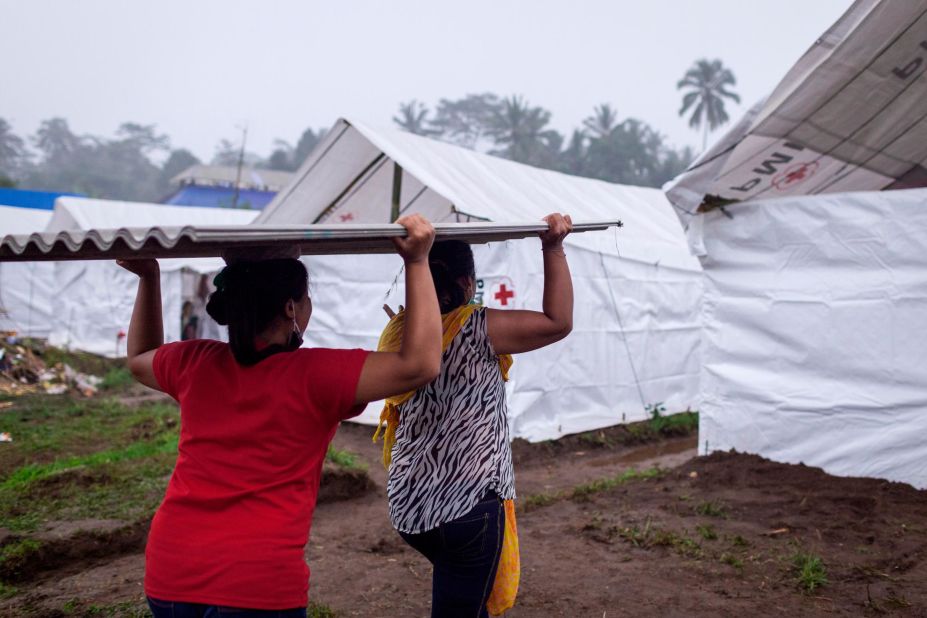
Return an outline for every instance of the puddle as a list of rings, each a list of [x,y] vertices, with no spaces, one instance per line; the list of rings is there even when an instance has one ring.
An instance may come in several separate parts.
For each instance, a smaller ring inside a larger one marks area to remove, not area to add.
[[[596,459],[588,462],[588,466],[601,467],[619,465],[639,464],[645,462],[649,465],[659,465],[663,467],[672,467],[695,455],[697,448],[698,436],[691,436],[683,439],[658,443],[635,448],[628,452]]]

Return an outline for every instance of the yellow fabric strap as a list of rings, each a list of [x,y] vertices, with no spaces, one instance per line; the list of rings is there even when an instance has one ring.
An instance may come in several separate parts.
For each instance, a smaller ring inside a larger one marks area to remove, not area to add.
[[[500,616],[506,611],[514,606],[520,581],[520,558],[514,500],[504,500],[505,526],[502,549],[492,591],[486,605],[488,613],[493,616]]]
[[[391,461],[391,454],[395,441],[395,433],[400,420],[399,406],[412,398],[416,391],[411,391],[386,399],[373,440],[377,441],[383,430],[383,465],[388,468]],[[442,352],[446,350],[475,310],[480,309],[481,305],[464,305],[442,316]],[[405,311],[400,311],[389,321],[381,335],[377,348],[377,352],[396,352],[400,350],[405,322]],[[508,381],[508,372],[513,362],[512,355],[499,355],[498,360],[503,380]]]

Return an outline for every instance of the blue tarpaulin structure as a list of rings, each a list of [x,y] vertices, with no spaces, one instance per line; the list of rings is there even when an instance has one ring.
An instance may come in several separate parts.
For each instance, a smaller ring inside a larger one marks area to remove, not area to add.
[[[222,207],[229,208],[233,206],[235,189],[230,187],[184,185],[164,201],[165,204],[183,206]],[[276,195],[276,191],[265,191],[250,189],[240,189],[237,201],[237,208],[249,208],[255,210],[262,210]]]
[[[86,197],[81,194],[74,193],[52,192],[36,191],[4,188],[0,188],[0,205],[45,210],[53,210],[55,201],[59,196],[67,196]]]

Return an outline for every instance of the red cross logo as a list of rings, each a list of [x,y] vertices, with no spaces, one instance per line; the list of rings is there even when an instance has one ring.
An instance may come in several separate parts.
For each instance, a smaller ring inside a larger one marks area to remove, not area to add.
[[[509,299],[514,297],[515,295],[514,291],[509,290],[504,283],[499,286],[499,290],[495,293],[494,298],[499,301],[502,306],[507,306]]]
[[[343,222],[354,220],[354,215],[351,213],[348,213],[340,215],[340,221]]]
[[[792,185],[802,182],[813,176],[819,166],[818,161],[812,161],[791,166],[773,178],[772,183],[777,190],[782,191],[787,189]]]

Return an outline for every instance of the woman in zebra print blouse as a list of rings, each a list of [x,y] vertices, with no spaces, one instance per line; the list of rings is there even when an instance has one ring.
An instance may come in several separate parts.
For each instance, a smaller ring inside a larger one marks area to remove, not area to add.
[[[541,348],[567,336],[572,328],[573,294],[571,278],[562,242],[573,226],[570,217],[554,213],[545,218],[550,228],[541,235],[545,279],[542,311],[488,309],[468,306],[475,293],[475,273],[472,250],[461,241],[435,242],[428,259],[444,319],[446,336],[439,377],[398,404],[399,420],[390,459],[388,487],[391,521],[401,536],[433,563],[432,617],[487,616],[487,600],[493,588],[502,545],[506,513],[503,502],[514,500],[515,491],[503,376],[509,364],[499,357]]]

